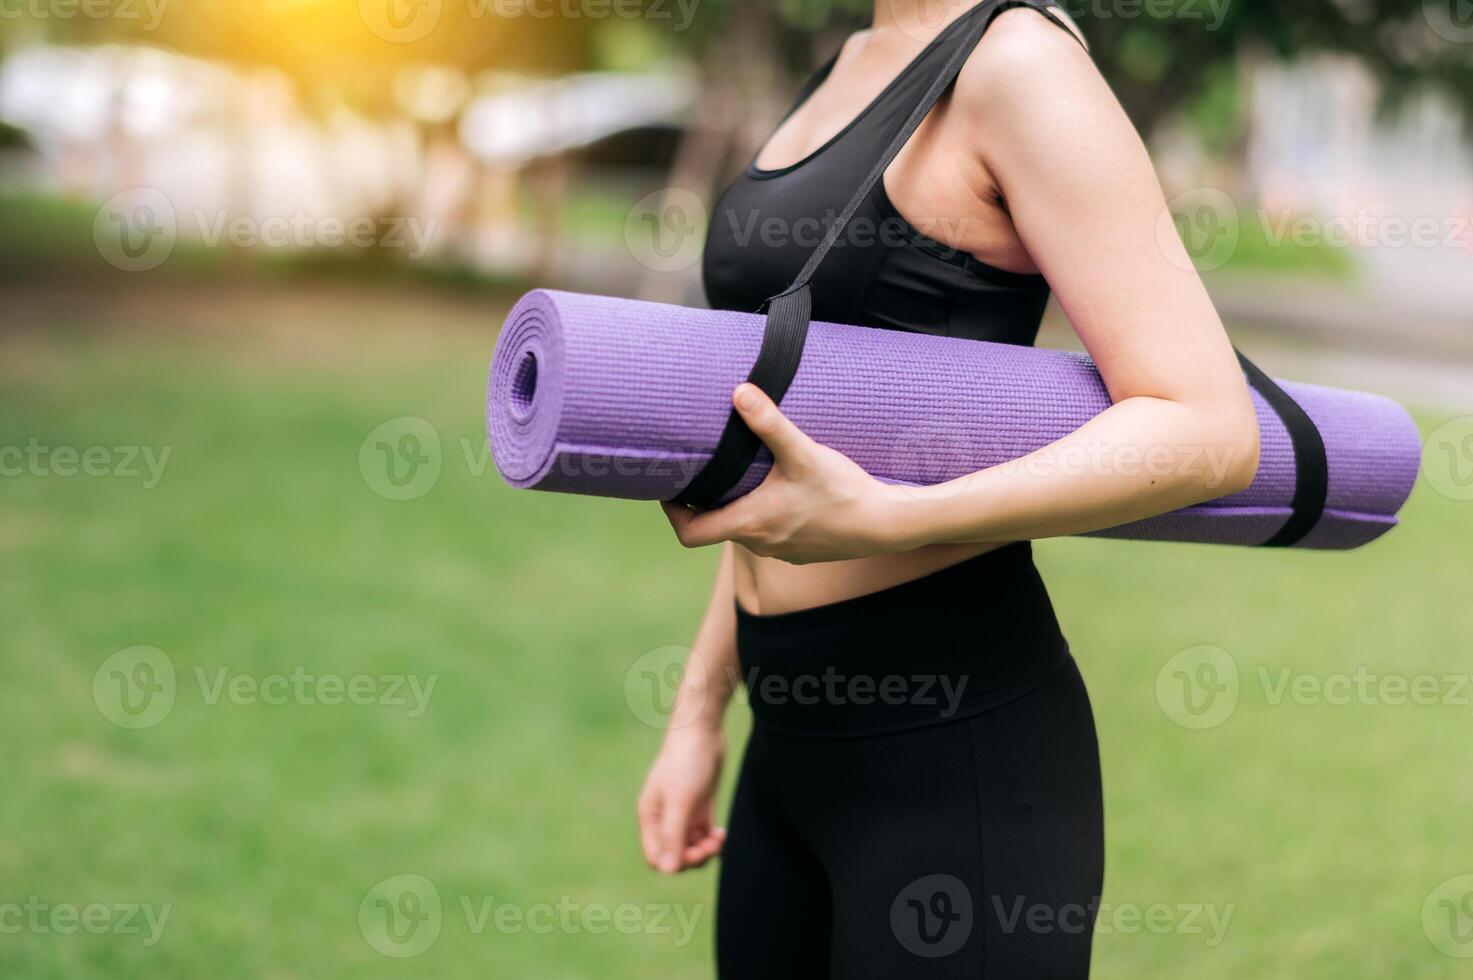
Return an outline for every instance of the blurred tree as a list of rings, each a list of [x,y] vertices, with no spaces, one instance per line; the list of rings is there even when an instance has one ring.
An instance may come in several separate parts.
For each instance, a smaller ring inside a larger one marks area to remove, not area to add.
[[[1422,86],[1440,87],[1457,100],[1465,111],[1473,113],[1473,59],[1467,46],[1437,35],[1428,19],[1435,4],[1408,0],[1300,0],[1294,3],[1249,3],[1213,0],[1064,0],[1065,8],[1076,17],[1090,39],[1096,59],[1138,127],[1148,135],[1180,109],[1221,95],[1222,68],[1239,64],[1240,58],[1295,58],[1326,53],[1351,56],[1365,66],[1381,84],[1389,106]]]
[[[1231,0],[1061,0],[1090,40],[1094,57],[1138,127],[1149,137],[1163,121],[1207,98],[1220,118],[1232,108],[1232,70],[1244,58],[1294,58],[1321,53],[1343,54],[1358,60],[1381,82],[1389,105],[1424,85],[1444,89],[1473,115],[1473,60],[1469,46],[1439,35],[1431,26],[1433,0],[1300,0],[1294,3],[1248,3]],[[710,100],[719,105],[730,98],[728,90],[753,76],[786,78],[790,90],[793,72],[801,72],[836,47],[842,35],[860,26],[872,11],[872,0],[703,0],[688,42],[716,90]],[[933,18],[939,5],[967,3],[971,0],[881,0],[885,2],[925,5]],[[1444,0],[1450,7],[1468,0]]]

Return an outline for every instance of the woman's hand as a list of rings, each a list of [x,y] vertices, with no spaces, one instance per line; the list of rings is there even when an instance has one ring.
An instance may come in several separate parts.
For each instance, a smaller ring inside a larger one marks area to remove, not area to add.
[[[795,564],[835,561],[905,550],[892,532],[887,513],[896,496],[895,489],[875,479],[847,457],[812,440],[783,415],[775,403],[756,386],[745,382],[734,391],[733,403],[747,425],[767,446],[775,459],[771,471],[758,489],[722,508],[700,512],[669,502],[662,504],[680,542],[687,547],[699,547],[731,540],[760,556],[773,557]]]
[[[725,742],[721,730],[694,725],[669,731],[648,776],[637,805],[642,845],[647,864],[667,875],[702,866],[719,853],[727,835],[725,829],[714,825],[714,801],[724,760]]]

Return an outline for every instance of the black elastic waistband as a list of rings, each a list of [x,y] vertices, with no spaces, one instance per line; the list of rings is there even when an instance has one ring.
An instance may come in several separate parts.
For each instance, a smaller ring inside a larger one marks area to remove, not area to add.
[[[787,614],[761,617],[737,608],[737,641],[745,694],[758,726],[772,733],[819,737],[853,737],[944,723],[976,714],[1020,697],[1046,680],[1067,655],[1067,647],[1027,543],[1011,545],[878,593]]]

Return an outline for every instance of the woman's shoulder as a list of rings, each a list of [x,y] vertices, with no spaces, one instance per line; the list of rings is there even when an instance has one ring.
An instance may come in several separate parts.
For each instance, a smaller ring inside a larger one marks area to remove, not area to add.
[[[1014,7],[996,16],[984,39],[984,43],[991,42],[991,46],[1016,45],[1038,50],[1054,46],[1061,40],[1064,48],[1071,48],[1077,52],[1088,49],[1087,39],[1071,16],[1061,7],[1053,7],[1043,10]]]
[[[999,14],[958,77],[954,99],[969,112],[992,114],[1010,110],[1030,111],[1046,101],[1051,102],[1064,92],[1088,100],[1101,95],[1109,96],[1108,88],[1083,43],[1083,37],[1067,15],[1056,9],[1049,13],[1017,7]],[[1058,14],[1055,24],[1047,19]]]

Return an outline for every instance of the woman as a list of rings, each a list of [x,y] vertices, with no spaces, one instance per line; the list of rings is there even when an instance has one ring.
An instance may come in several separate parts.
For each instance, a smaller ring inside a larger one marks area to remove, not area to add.
[[[1106,528],[1237,492],[1253,481],[1259,434],[1245,380],[1214,309],[1180,242],[1160,231],[1167,208],[1146,151],[1067,18],[1041,1],[955,5],[939,24],[920,0],[877,0],[872,25],[846,42],[715,209],[703,270],[713,306],[753,310],[790,283],[817,242],[798,229],[834,219],[980,17],[986,28],[949,90],[890,164],[812,280],[813,319],[1031,345],[1051,288],[1106,381],[1114,405],[1068,438],[1019,461],[925,489],[890,487],[800,432],[761,390],[742,384],[732,395],[736,411],[773,453],[774,467],[762,487],[727,507],[704,511],[664,505],[681,543],[725,546],[669,731],[638,803],[643,848],[650,865],[671,874],[721,856],[716,952],[722,977],[1085,977],[1103,869],[1103,825],[1097,742],[1085,690],[1031,558],[1029,540]],[[722,714],[739,683],[746,685],[754,720],[726,833],[712,812],[723,759]],[[1139,466],[1141,458],[1224,461],[1218,466]]]

